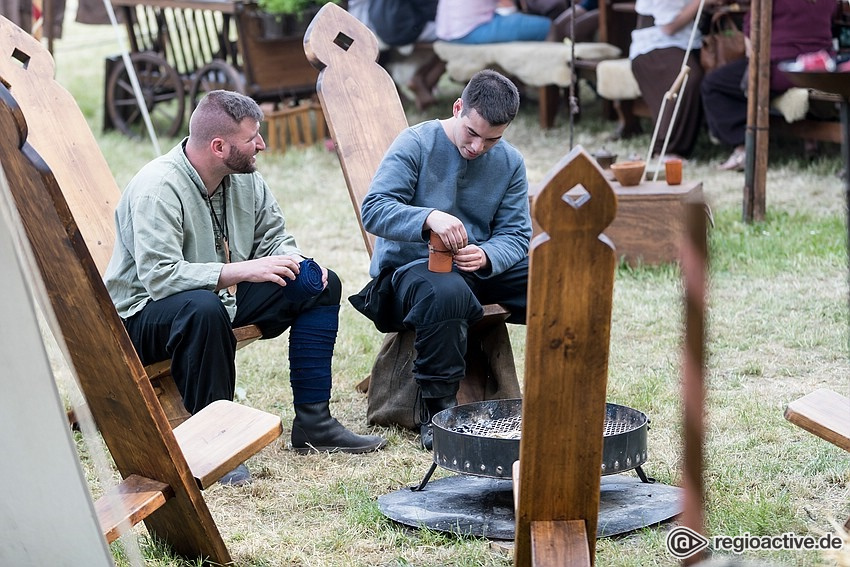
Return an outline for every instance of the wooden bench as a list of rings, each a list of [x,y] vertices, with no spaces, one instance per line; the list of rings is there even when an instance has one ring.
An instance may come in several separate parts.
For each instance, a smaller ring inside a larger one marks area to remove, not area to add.
[[[573,80],[571,65],[572,50],[570,44],[554,42],[513,42],[471,45],[439,41],[434,43],[434,52],[446,62],[448,75],[454,80],[463,83],[467,82],[475,72],[486,68],[495,67],[525,84],[538,90],[539,106],[538,118],[541,128],[553,128],[558,109],[561,90],[569,87]],[[606,43],[589,42],[575,44],[575,58],[588,64],[619,56],[621,50]]]
[[[377,62],[379,50],[375,35],[350,13],[333,4],[326,4],[315,17],[305,36],[304,47],[308,59],[319,71],[317,91],[342,169],[368,254],[372,254],[375,237],[364,230],[360,217],[360,206],[369,189],[372,177],[389,146],[408,123],[393,80]],[[485,306],[485,318],[470,330],[467,353],[467,374],[458,393],[458,402],[476,401],[498,397],[519,397],[520,393],[510,342],[505,322],[509,312],[497,305]],[[368,416],[371,422],[387,425],[391,422],[414,429],[413,410],[415,383],[412,378],[413,330],[386,335],[370,377],[359,386],[370,394]],[[406,387],[413,395],[405,397],[405,405],[395,408],[391,421],[376,420],[375,391]],[[504,388],[496,391],[487,388],[495,382]]]
[[[54,335],[62,338],[79,385],[99,431],[123,480],[96,503],[100,523],[108,542],[119,535],[118,526],[144,521],[150,533],[169,544],[177,554],[225,564],[232,560],[200,491],[275,440],[281,433],[280,417],[225,400],[211,404],[173,429],[105,288],[94,253],[103,259],[107,251],[104,241],[90,240],[96,232],[84,231],[76,216],[106,226],[97,212],[115,204],[100,191],[115,184],[93,174],[106,164],[83,117],[70,94],[53,80],[53,59],[40,44],[5,18],[0,17],[0,129],[0,157],[17,211],[51,304],[44,306]],[[37,138],[46,150],[43,156],[28,140]],[[64,173],[62,180],[51,171],[51,163]],[[79,208],[87,201],[92,209]],[[76,197],[77,210],[70,208]],[[18,99],[28,101],[20,107]]]
[[[820,388],[788,404],[784,413],[785,418],[790,422],[846,451],[850,452],[850,399],[834,391],[824,388]],[[843,524],[846,529],[850,530],[850,518]]]
[[[839,101],[838,97],[817,91],[795,87],[770,101],[771,127],[777,132],[789,133],[801,138],[838,143],[841,141],[840,123],[836,120],[815,120],[810,117],[809,110],[813,105],[835,104]],[[625,58],[600,61],[596,67],[597,94],[603,99],[611,101],[616,111],[619,123],[618,130],[624,138],[642,132],[638,118],[651,118],[651,111],[641,97],[640,88],[631,70],[631,61]]]

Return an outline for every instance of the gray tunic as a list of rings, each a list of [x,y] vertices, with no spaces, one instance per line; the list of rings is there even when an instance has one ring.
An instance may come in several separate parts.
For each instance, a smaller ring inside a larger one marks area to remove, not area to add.
[[[377,236],[369,272],[374,278],[384,266],[399,267],[428,256],[427,235],[422,231],[426,218],[435,209],[454,215],[463,222],[468,234],[469,243],[481,247],[490,261],[489,269],[474,272],[479,278],[494,276],[511,267],[527,255],[532,229],[529,212],[528,187],[524,160],[520,152],[503,139],[484,154],[473,160],[466,160],[447,136],[439,120],[433,120],[406,129],[396,139],[381,162],[361,207],[362,220],[365,230]]]
[[[199,176],[184,154],[185,140],[169,152],[146,165],[129,183],[118,204],[115,212],[116,240],[113,254],[104,276],[106,286],[121,317],[126,318],[142,310],[148,301],[161,299],[182,291],[197,289],[215,290],[225,260],[223,250],[217,249],[212,217],[205,196],[207,192]],[[273,255],[302,254],[291,234],[286,231],[284,215],[265,181],[257,172],[250,174],[233,174],[226,177],[210,201],[220,217],[222,209],[226,209],[227,232],[232,262]],[[219,294],[232,320],[236,311],[236,298],[222,289]]]

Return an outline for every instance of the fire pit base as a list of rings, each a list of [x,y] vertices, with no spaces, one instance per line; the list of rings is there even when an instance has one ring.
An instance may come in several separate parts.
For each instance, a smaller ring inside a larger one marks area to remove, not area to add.
[[[378,498],[379,508],[384,515],[397,522],[413,527],[500,540],[513,540],[515,532],[512,481],[467,475],[457,475],[430,481],[423,491],[413,491],[406,487]],[[670,519],[681,512],[682,489],[659,483],[645,483],[629,474],[602,476],[597,537],[608,537],[655,525]]]

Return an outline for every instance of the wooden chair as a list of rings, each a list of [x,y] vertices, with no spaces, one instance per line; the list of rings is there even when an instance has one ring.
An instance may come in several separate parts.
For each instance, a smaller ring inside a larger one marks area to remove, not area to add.
[[[96,502],[96,512],[107,542],[118,538],[120,527],[144,521],[150,533],[168,543],[179,554],[223,565],[232,560],[200,491],[277,438],[281,432],[280,417],[225,400],[215,402],[173,429],[104,286],[96,260],[88,248],[92,232],[84,233],[75,215],[94,222],[100,218],[93,212],[109,205],[93,184],[83,185],[87,171],[97,171],[102,158],[82,117],[69,94],[52,80],[52,60],[44,49],[10,22],[0,16],[0,42],[6,55],[0,66],[0,157],[21,223],[35,255],[36,264],[51,304],[53,332],[64,340],[79,385],[123,481]],[[62,188],[43,157],[28,142],[28,118],[53,104],[50,114],[34,120],[34,126],[54,133],[54,139],[41,131],[42,148],[51,145],[50,158],[62,166],[69,186]],[[88,197],[93,211],[71,209],[65,195],[77,191],[77,205]],[[38,103],[30,102],[27,116],[11,92],[20,97],[40,99]],[[106,253],[102,242],[94,241],[92,248],[102,259]],[[48,122],[57,119],[56,128]]]
[[[846,451],[850,452],[850,399],[834,391],[824,388],[820,388],[788,404],[784,413],[785,418],[790,422]],[[844,524],[845,529],[850,530],[850,517]]]
[[[0,19],[0,78],[14,95],[29,125],[29,142],[51,168],[66,201],[100,274],[104,273],[112,253],[114,242],[114,209],[122,193],[86,121],[70,94],[54,81],[54,65],[52,57],[40,43],[6,19]],[[170,359],[149,365],[146,369],[172,425],[176,426],[189,417],[170,373]],[[239,348],[262,337],[258,327],[252,325],[234,329]]]
[[[514,487],[516,500],[515,565],[593,565],[599,508],[609,346],[616,255],[612,244],[602,233],[615,217],[618,198],[593,159],[578,146],[553,167],[532,198],[532,216],[543,232],[535,236],[531,247],[526,350],[534,356],[526,356],[520,460],[514,467]],[[564,293],[565,280],[570,280],[570,293]]]
[[[371,31],[347,11],[333,4],[326,4],[318,13],[305,34],[304,47],[309,61],[320,70],[317,86],[318,95],[331,135],[334,140],[351,201],[360,226],[367,252],[372,255],[375,237],[364,230],[360,216],[360,205],[368,191],[374,173],[389,146],[408,123],[393,80],[377,62],[379,50],[377,42]],[[488,374],[492,372],[490,365],[478,355],[485,349],[490,350],[488,358],[502,360],[503,383],[516,385],[501,393],[506,397],[520,397],[510,343],[505,322],[509,312],[497,305],[487,305],[485,309],[485,317],[470,334],[467,358],[467,376],[462,382],[458,398],[460,402],[484,399]],[[390,333],[385,338],[379,358],[398,358],[398,334]],[[412,340],[400,347],[405,350],[412,349]],[[401,370],[409,375],[411,363],[407,363]],[[487,347],[479,347],[486,335]],[[360,388],[367,389],[369,382],[364,382]],[[412,331],[399,334],[412,336]],[[370,379],[375,380],[375,367]]]

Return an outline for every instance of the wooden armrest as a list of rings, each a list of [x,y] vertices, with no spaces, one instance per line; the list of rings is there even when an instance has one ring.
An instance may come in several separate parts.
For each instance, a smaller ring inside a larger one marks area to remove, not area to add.
[[[192,473],[201,489],[207,488],[220,478],[273,441],[282,433],[281,417],[230,401],[220,400],[207,406],[174,429],[174,433]]]
[[[820,388],[788,404],[784,414],[788,421],[845,450],[850,452],[850,399],[828,389]]]
[[[560,521],[531,521],[531,543],[532,563],[533,567],[558,567],[567,566],[575,567],[590,566],[591,562],[586,531],[586,526],[584,520],[564,520]]]
[[[120,483],[108,491],[95,502],[95,509],[101,529],[108,543],[111,543],[120,536],[119,527],[126,522],[129,526],[133,526],[143,520],[160,507],[174,494],[168,484],[137,475],[130,475]]]

